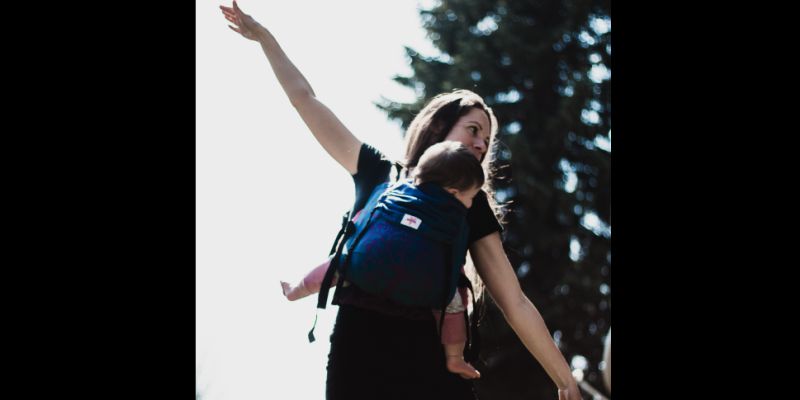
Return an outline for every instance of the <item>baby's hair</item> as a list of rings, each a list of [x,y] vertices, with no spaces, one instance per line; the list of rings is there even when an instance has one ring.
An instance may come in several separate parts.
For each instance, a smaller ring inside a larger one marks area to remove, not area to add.
[[[446,188],[451,188],[463,191],[482,186],[485,180],[484,172],[479,160],[475,156],[466,146],[459,142],[451,141],[444,141],[431,146],[422,154],[417,165],[414,169],[415,180],[418,184],[425,183],[434,183]]]

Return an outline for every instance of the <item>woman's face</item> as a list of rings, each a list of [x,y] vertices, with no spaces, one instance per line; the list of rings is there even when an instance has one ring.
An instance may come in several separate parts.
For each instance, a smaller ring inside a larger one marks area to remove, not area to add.
[[[460,142],[472,151],[478,160],[481,160],[488,149],[491,132],[490,122],[486,112],[478,108],[471,108],[469,112],[460,118],[445,138],[444,141],[455,141]]]

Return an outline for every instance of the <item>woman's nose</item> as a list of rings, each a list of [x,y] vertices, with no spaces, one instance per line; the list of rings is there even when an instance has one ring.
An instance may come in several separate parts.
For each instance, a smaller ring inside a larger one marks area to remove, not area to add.
[[[482,155],[486,150],[486,145],[483,139],[482,138],[478,138],[474,143],[474,147],[480,151]]]

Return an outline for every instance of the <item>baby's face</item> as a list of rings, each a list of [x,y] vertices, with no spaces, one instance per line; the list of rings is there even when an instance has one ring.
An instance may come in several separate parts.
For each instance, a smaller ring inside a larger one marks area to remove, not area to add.
[[[479,185],[464,191],[459,190],[451,188],[447,188],[447,191],[454,195],[467,209],[471,208],[473,201],[473,199],[477,194],[480,190]]]

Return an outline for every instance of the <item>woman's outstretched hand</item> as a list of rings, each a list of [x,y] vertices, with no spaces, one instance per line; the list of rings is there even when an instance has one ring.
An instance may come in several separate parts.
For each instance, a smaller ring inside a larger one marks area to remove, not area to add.
[[[582,400],[582,397],[576,383],[572,381],[567,388],[561,389],[558,390],[558,400]]]
[[[226,19],[235,25],[235,26],[228,25],[232,30],[240,34],[244,37],[251,40],[259,41],[263,32],[267,32],[265,28],[249,15],[245,14],[237,5],[236,1],[233,1],[233,7],[220,6],[221,9]]]

